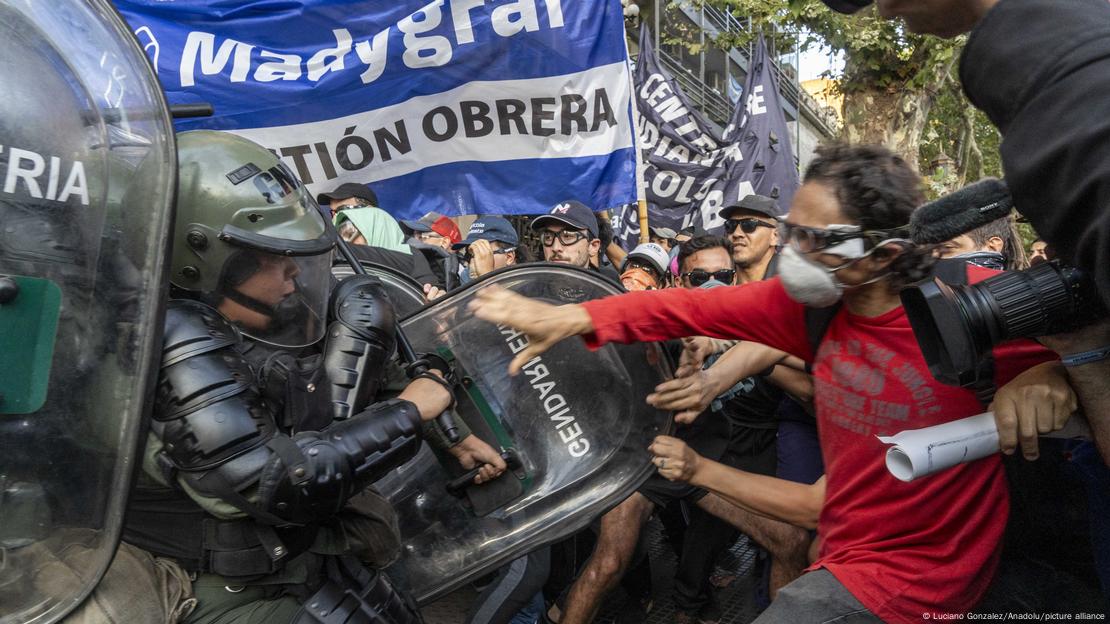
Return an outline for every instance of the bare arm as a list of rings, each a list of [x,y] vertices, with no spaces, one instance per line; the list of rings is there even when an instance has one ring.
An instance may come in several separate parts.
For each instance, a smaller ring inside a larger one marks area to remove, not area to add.
[[[800,402],[807,403],[813,401],[813,380],[811,375],[787,366],[780,364],[768,375],[767,379]]]
[[[703,459],[702,464],[690,481],[691,484],[714,492],[733,503],[754,513],[809,529],[816,529],[825,494],[825,476],[821,477],[815,484],[807,485],[786,480],[742,471],[719,463]]]
[[[740,342],[731,347],[708,369],[701,368],[709,339],[698,338],[688,342],[676,378],[660,384],[647,398],[647,402],[658,409],[674,411],[676,422],[687,424],[693,421],[708,408],[714,399],[724,393],[739,381],[774,367],[774,372],[768,379],[804,401],[808,401],[812,396],[812,382],[809,375],[776,365],[788,357],[785,353],[758,343],[750,342]]]
[[[826,481],[823,475],[813,486],[738,470],[701,457],[678,438],[658,436],[649,449],[655,455],[654,462],[662,476],[671,480],[687,481],[691,484],[714,492],[734,504],[754,513],[809,529],[816,528],[824,500]]]
[[[1105,463],[1110,466],[1110,382],[1110,359],[1105,359],[1100,361],[1066,368],[1066,375],[1071,386],[1078,398],[1078,402],[1090,426],[1095,443]],[[1041,343],[1063,356],[1084,352],[1110,345],[1110,320],[1104,320],[1077,332],[1041,338]]]
[[[607,256],[614,267],[619,268],[628,254],[626,251],[615,242],[611,242],[605,250]]]

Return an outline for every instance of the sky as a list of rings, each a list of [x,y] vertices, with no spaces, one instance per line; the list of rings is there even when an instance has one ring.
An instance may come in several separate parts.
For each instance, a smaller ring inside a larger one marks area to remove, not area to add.
[[[828,70],[832,70],[834,77],[843,71],[843,58],[841,54],[833,56],[829,48],[820,48],[815,45],[801,53],[799,73],[800,80],[804,81],[822,77],[822,73]]]

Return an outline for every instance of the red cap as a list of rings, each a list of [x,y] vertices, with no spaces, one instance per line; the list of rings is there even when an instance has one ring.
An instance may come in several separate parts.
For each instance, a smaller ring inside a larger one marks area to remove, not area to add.
[[[461,233],[457,225],[449,218],[442,216],[431,224],[431,230],[450,240],[452,244],[460,242],[462,238]]]

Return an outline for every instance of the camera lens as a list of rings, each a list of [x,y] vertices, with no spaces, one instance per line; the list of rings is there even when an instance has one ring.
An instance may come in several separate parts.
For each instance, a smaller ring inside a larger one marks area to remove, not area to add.
[[[1003,273],[973,285],[948,285],[938,278],[904,289],[901,294],[904,307],[931,372],[941,382],[953,385],[967,386],[974,382],[978,366],[997,343],[1016,338],[1030,338],[1068,331],[1094,320],[1101,310],[1094,289],[1080,270],[1054,262],[1040,264],[1027,270]]]

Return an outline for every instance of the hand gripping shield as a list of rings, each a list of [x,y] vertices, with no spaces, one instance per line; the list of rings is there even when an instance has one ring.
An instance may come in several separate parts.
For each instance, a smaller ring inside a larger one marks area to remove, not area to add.
[[[6,91],[0,102],[0,199],[0,449],[0,622],[55,622],[82,601],[100,579],[115,552],[126,499],[142,439],[140,423],[152,397],[156,353],[163,325],[165,254],[176,175],[174,138],[169,115],[155,76],[128,27],[106,0],[60,0],[48,3],[0,0],[0,80]]]
[[[619,293],[618,286],[588,271],[562,265],[530,264],[500,270],[427,306],[401,322],[416,350],[435,353],[452,361],[460,380],[456,417],[505,456],[512,469],[488,484],[457,487],[463,471],[448,455],[425,445],[417,457],[375,484],[396,508],[402,532],[402,556],[388,573],[423,604],[521,555],[572,534],[632,493],[652,471],[647,448],[655,436],[669,432],[672,417],[645,404],[645,396],[672,372],[657,344],[610,345],[592,353],[579,338],[568,339],[527,364],[520,376],[508,377],[508,362],[527,342],[517,331],[478,320],[466,308],[480,288],[492,283],[550,303],[574,303]]]

